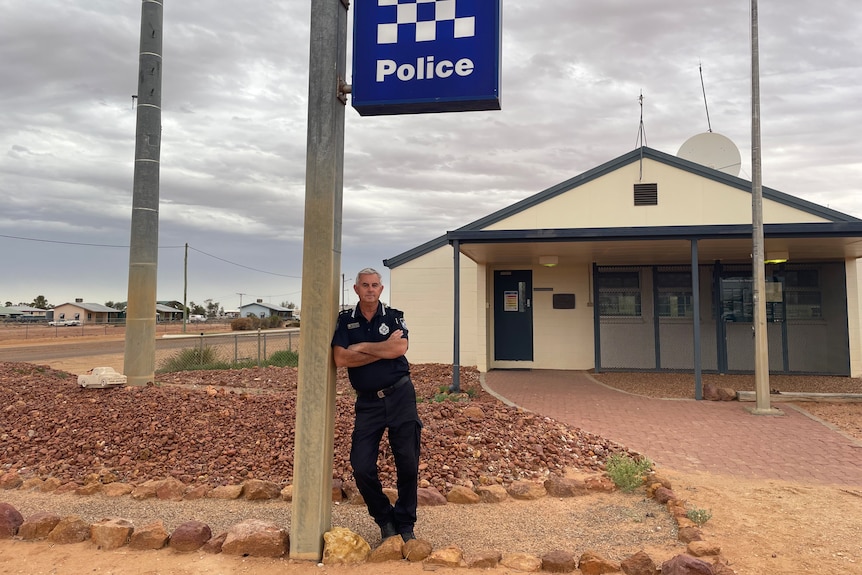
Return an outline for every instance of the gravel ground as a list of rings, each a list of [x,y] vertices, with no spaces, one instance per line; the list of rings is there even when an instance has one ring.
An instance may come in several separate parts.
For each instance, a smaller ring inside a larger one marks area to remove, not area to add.
[[[171,475],[187,484],[227,485],[253,478],[269,480],[284,485],[292,479],[297,369],[276,367],[233,370],[183,372],[156,376],[158,385],[112,389],[81,389],[69,373],[29,364],[0,362],[0,404],[10,426],[0,432],[0,460],[5,469],[23,470],[22,474],[56,477],[64,481],[79,481],[91,474],[111,473],[117,480],[133,483]],[[506,484],[523,479],[540,479],[572,469],[600,472],[608,455],[626,449],[605,439],[547,418],[503,405],[479,386],[477,370],[465,367],[461,374],[462,395],[445,394],[451,381],[450,365],[425,364],[412,367],[420,417],[423,421],[421,479],[445,494],[453,485]],[[351,482],[349,457],[354,395],[343,370],[339,371],[336,394],[333,478]],[[383,484],[394,485],[394,463],[384,441],[379,462]]]
[[[0,363],[0,408],[4,424],[0,432],[0,471],[18,470],[24,476],[54,477],[79,482],[88,474],[110,472],[129,484],[172,475],[190,484],[236,484],[252,477],[288,484],[291,476],[296,369],[274,368],[213,372],[189,372],[160,376],[156,387],[113,390],[82,390],[70,374],[29,364]],[[480,389],[475,369],[461,369],[463,396],[444,395],[451,380],[451,366],[434,364],[412,367],[424,424],[422,481],[445,493],[454,484],[508,483],[521,478],[538,480],[552,473],[579,476],[600,473],[609,453],[625,451],[625,447],[545,418],[506,407]],[[569,548],[575,538],[580,550],[593,549],[617,560],[645,548],[667,557],[681,551],[673,524],[664,509],[641,495],[598,494],[562,501],[552,498],[529,502],[511,501],[493,505],[451,505],[421,509],[417,533],[439,547],[456,543],[468,553],[488,548],[540,554],[556,548]],[[111,516],[128,518],[138,525],[158,517],[170,529],[191,518],[207,522],[216,533],[250,516],[289,525],[290,504],[280,501],[259,502],[210,500],[171,502],[95,496],[58,495],[14,490],[0,493],[0,497],[26,514],[47,510],[64,515],[77,513],[92,521]],[[594,376],[603,383],[631,393],[668,398],[690,396],[691,375],[602,373]],[[350,482],[347,447],[352,416],[352,395],[344,373],[339,372],[333,476]],[[862,403],[805,403],[803,408],[861,440]],[[859,393],[859,379],[771,377],[771,386],[781,391]],[[375,545],[380,536],[362,506],[342,504],[333,507],[333,524],[351,528]],[[704,380],[739,389],[754,388],[751,376],[704,376]],[[392,484],[392,466],[384,448],[379,459],[385,484]],[[464,413],[468,407],[480,407],[483,418],[475,422]]]
[[[174,476],[189,484],[237,484],[251,477],[288,484],[292,475],[293,424],[296,391],[296,369],[284,368],[189,372],[161,375],[156,386],[107,390],[84,390],[65,372],[24,363],[0,363],[0,403],[6,424],[0,432],[0,472],[15,470],[23,476],[53,477],[80,483],[86,475],[111,473],[121,481],[137,484],[149,479]],[[625,451],[625,447],[546,418],[505,406],[480,388],[476,369],[463,368],[461,375],[462,396],[444,394],[451,380],[451,365],[430,364],[411,366],[424,426],[421,480],[446,494],[453,485],[506,484],[522,479],[541,480],[551,474],[581,477],[600,475],[608,454]],[[416,531],[438,548],[455,543],[468,553],[490,548],[539,554],[571,545],[573,537],[582,545],[618,560],[645,548],[664,549],[668,557],[679,550],[674,524],[663,507],[642,496],[615,492],[563,500],[509,501],[500,504],[456,505],[422,508]],[[256,502],[211,500],[172,502],[121,497],[63,495],[13,490],[0,493],[0,499],[16,506],[25,515],[46,510],[63,515],[78,514],[93,522],[104,517],[125,517],[137,525],[160,518],[169,530],[190,519],[207,522],[216,534],[249,516],[289,525],[291,504],[281,501]],[[348,452],[353,396],[343,370],[338,376],[334,478],[351,481]],[[376,545],[380,534],[362,506],[342,504],[333,508],[333,524],[348,527]],[[394,467],[384,447],[379,460],[384,485],[394,485]]]

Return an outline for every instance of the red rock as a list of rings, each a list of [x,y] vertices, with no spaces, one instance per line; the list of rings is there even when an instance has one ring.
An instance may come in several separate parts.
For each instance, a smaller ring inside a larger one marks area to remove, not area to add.
[[[27,517],[18,529],[18,536],[25,540],[34,540],[45,539],[54,527],[60,522],[61,518],[59,515],[48,512],[39,512]]]
[[[611,573],[620,570],[620,565],[609,560],[592,551],[585,551],[580,557],[578,563],[578,569],[585,575],[601,575],[607,573]]]
[[[645,552],[641,551],[623,560],[620,564],[621,569],[625,575],[659,575],[659,572],[653,560]]]
[[[147,524],[133,531],[130,538],[129,548],[138,550],[161,549],[168,543],[169,535],[164,526],[163,521],[159,520]]]
[[[4,502],[0,502],[0,539],[5,539],[14,537],[18,531],[19,527],[23,524],[24,518],[18,510],[10,504]]]
[[[543,571],[555,573],[569,573],[575,570],[576,566],[576,561],[573,555],[568,552],[560,550],[555,550],[546,554],[541,557],[541,567]]]
[[[177,551],[184,552],[193,551],[199,549],[211,538],[212,534],[209,526],[204,523],[197,521],[188,521],[178,526],[171,534],[169,541],[169,547]]]
[[[661,567],[661,575],[715,575],[713,570],[710,564],[700,559],[695,558],[684,554],[676,556],[669,560],[664,562]]]

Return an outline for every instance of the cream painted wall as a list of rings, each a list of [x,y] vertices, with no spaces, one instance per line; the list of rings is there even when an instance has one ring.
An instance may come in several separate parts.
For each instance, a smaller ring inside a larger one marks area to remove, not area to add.
[[[391,306],[404,312],[409,334],[410,345],[406,356],[411,363],[452,363],[454,350],[453,317],[453,247],[445,246],[390,271],[390,286],[386,286]],[[461,294],[460,365],[465,366],[477,366],[477,308],[476,263],[464,256],[460,256],[461,278]]]
[[[534,350],[534,366],[546,369],[591,369],[594,364],[593,309],[590,305],[590,266],[586,264],[575,269],[561,267],[551,268],[538,267],[533,269],[533,287],[552,288],[553,292],[533,291]],[[412,363],[451,363],[453,354],[452,311],[452,249],[446,246],[392,270],[390,276],[390,304],[403,311],[410,333],[410,346],[407,356]],[[493,272],[465,257],[461,257],[461,330],[460,363],[464,366],[474,365],[483,372],[496,367],[512,367],[511,362],[495,362],[492,357],[493,343],[493,307],[488,302],[493,302],[493,285],[487,278]],[[577,307],[572,310],[555,310],[552,305],[553,293],[575,293]]]
[[[532,303],[533,315],[533,367],[544,369],[583,370],[594,368],[593,307],[589,306],[590,267],[585,264],[576,268],[557,267],[549,268],[539,266],[532,269],[533,297]],[[553,309],[553,293],[575,293],[575,309]],[[511,367],[512,362],[499,363],[489,358],[490,367]],[[493,285],[488,285],[488,301],[493,302]],[[493,309],[489,309],[489,317],[493,323]],[[540,290],[542,288],[553,288],[552,292]],[[493,324],[490,331],[493,339]]]
[[[73,304],[65,303],[54,308],[54,319],[59,321],[61,314],[65,314],[63,319],[67,320],[71,320],[75,319],[75,313],[79,314],[79,319],[82,323],[86,322],[86,317],[87,313],[84,309]]]
[[[488,230],[659,226],[682,225],[710,225],[751,223],[751,194],[746,192],[652,160],[644,160],[643,183],[658,182],[658,206],[633,206],[633,184],[638,183],[639,163],[631,164],[489,226]],[[826,220],[770,200],[763,199],[764,223],[787,223],[822,222]]]
[[[850,360],[850,377],[857,378],[862,377],[862,310],[859,305],[862,301],[862,278],[860,274],[860,260],[848,258],[845,263],[848,323]]]

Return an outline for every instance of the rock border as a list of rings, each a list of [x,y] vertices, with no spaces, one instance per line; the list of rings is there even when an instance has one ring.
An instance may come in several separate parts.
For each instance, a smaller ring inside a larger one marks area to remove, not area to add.
[[[551,550],[541,556],[510,551],[491,550],[467,554],[456,544],[434,550],[430,542],[420,539],[404,541],[398,536],[387,539],[374,549],[362,537],[346,528],[336,527],[324,534],[323,564],[355,564],[368,562],[399,561],[421,562],[429,567],[506,568],[527,572],[571,573],[577,569],[585,575],[597,575],[622,571],[627,575],[735,575],[719,546],[705,540],[702,530],[687,517],[687,502],[674,494],[670,481],[654,473],[645,480],[646,495],[664,506],[675,522],[679,541],[686,543],[686,553],[678,555],[658,566],[643,550],[617,563],[587,549],[578,558],[564,550]],[[289,531],[271,522],[251,519],[231,526],[226,532],[214,535],[207,524],[197,521],[187,521],[168,534],[161,519],[139,527],[122,518],[106,518],[90,525],[77,516],[62,517],[50,512],[39,512],[25,518],[11,504],[0,502],[0,538],[14,538],[26,541],[48,540],[53,543],[73,543],[91,540],[97,549],[107,550],[127,546],[133,549],[171,549],[182,552],[201,550],[212,553],[270,558],[285,557],[289,552]],[[136,499],[189,500],[204,498],[261,500],[272,499],[292,500],[292,486],[280,487],[272,482],[253,479],[240,484],[211,488],[204,486],[189,486],[174,478],[146,481],[137,486],[119,482],[109,473],[88,475],[82,482],[62,483],[54,478],[23,478],[15,471],[0,475],[0,488],[86,495],[101,493],[110,497],[129,496]],[[547,496],[573,497],[593,491],[613,491],[617,488],[605,473],[583,479],[552,477],[543,482],[517,481],[508,486],[490,485],[477,487],[455,486],[445,496],[432,486],[420,487],[419,505],[498,503],[508,498],[532,500]],[[354,484],[333,480],[333,502],[364,504]],[[397,496],[394,489],[386,489],[387,494],[393,501]]]

